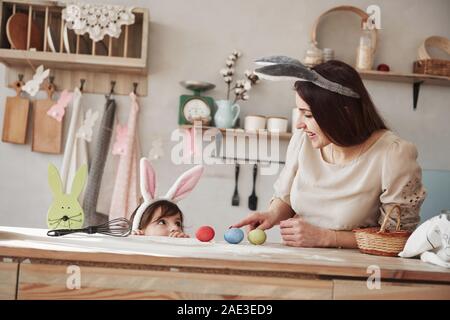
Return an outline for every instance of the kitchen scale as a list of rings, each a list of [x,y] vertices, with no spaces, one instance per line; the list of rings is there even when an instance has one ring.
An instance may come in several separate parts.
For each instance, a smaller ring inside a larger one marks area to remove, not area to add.
[[[213,97],[203,96],[202,93],[215,88],[215,85],[207,82],[187,80],[189,81],[181,81],[180,84],[187,89],[193,91],[193,95],[180,95],[179,116],[178,125],[189,125],[194,124],[194,121],[201,121],[203,125],[207,126],[211,124],[211,120],[213,116],[214,107],[215,103]]]

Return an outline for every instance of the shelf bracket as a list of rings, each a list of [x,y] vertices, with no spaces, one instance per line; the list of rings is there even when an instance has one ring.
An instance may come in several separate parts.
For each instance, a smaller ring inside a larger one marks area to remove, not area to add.
[[[417,108],[417,104],[419,96],[420,88],[424,81],[417,81],[413,83],[413,110],[416,110]]]

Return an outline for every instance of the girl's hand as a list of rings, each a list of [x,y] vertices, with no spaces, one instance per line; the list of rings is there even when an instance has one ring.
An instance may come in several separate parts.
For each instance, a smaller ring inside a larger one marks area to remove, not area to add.
[[[145,234],[143,230],[133,230],[131,234],[134,235],[143,235]]]
[[[314,226],[306,222],[303,218],[297,216],[280,222],[280,230],[283,241],[283,244],[288,246],[303,247],[331,247],[336,241],[334,231]]]
[[[169,237],[182,238],[189,238],[189,235],[188,235],[181,231],[172,231],[169,235]]]
[[[242,220],[238,223],[232,226],[234,228],[239,228],[243,226],[247,226],[247,230],[248,232],[254,229],[258,228],[262,230],[270,229],[279,222],[277,221],[276,216],[274,212],[269,211],[267,212],[256,212],[251,214]]]

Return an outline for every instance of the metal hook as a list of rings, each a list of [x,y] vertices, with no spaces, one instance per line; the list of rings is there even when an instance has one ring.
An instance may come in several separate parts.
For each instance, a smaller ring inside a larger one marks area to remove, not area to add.
[[[83,91],[83,88],[86,80],[84,79],[80,79],[80,86],[79,90],[82,91]]]
[[[24,75],[22,74],[18,74],[19,83],[20,82],[22,82]]]
[[[136,94],[137,92],[137,88],[138,84],[139,83],[135,82],[133,84],[134,90],[133,88],[133,93]]]
[[[116,81],[111,81],[111,90],[109,95],[112,95],[114,92],[114,88],[116,84]]]

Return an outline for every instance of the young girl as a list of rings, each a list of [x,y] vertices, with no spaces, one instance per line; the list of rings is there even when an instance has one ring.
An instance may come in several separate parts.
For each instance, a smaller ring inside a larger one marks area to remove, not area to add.
[[[146,158],[142,158],[140,162],[140,187],[143,199],[142,204],[131,214],[132,228],[133,235],[162,236],[167,236],[181,238],[189,237],[183,230],[183,214],[176,203],[188,195],[193,189],[198,182],[203,172],[203,167],[199,165],[194,167],[182,174],[168,191],[164,197],[156,197],[156,175],[154,170],[150,163]]]
[[[189,236],[183,232],[183,214],[176,204],[166,200],[159,200],[147,207],[143,214],[137,230],[133,230],[132,234],[137,235],[160,236],[165,236],[181,238],[188,238]],[[130,220],[134,221],[138,208],[133,213]]]

